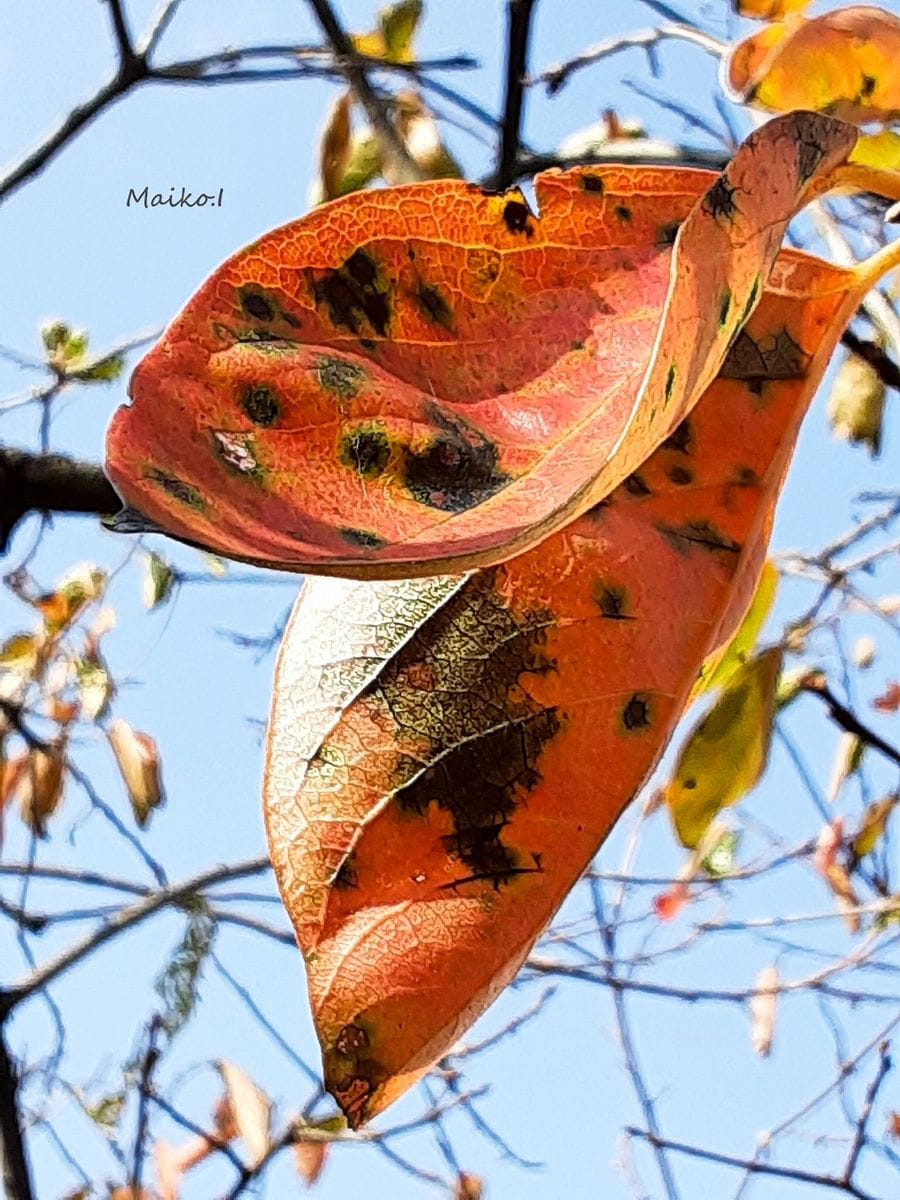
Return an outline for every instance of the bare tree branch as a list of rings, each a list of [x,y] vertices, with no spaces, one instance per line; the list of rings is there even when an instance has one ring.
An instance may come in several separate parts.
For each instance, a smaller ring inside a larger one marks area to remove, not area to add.
[[[18,1071],[7,1047],[2,1021],[0,1021],[0,1165],[6,1200],[35,1200],[23,1136],[18,1099]]]
[[[141,923],[163,908],[179,904],[220,882],[260,874],[271,868],[268,856],[228,865],[218,865],[181,882],[149,893],[134,905],[122,909],[114,916],[80,940],[58,954],[19,983],[0,995],[0,1017],[4,1016],[20,1003],[46,987],[67,970],[83,960],[109,941]]]
[[[718,39],[686,24],[676,23],[667,23],[658,27],[609,38],[597,43],[571,59],[547,68],[538,75],[528,80],[528,85],[546,84],[547,94],[552,95],[563,88],[573,74],[606,58],[632,48],[643,49],[649,53],[662,42],[669,40],[687,41],[697,46],[720,59],[727,49],[727,45]]]
[[[625,1130],[628,1136],[641,1139],[652,1145],[708,1162],[740,1169],[752,1174],[763,1175],[807,1183],[842,1192],[858,1200],[879,1200],[874,1196],[861,1190],[852,1183],[838,1177],[797,1168],[785,1167],[757,1160],[747,1160],[659,1136],[649,1131],[630,1127]]]
[[[6,551],[11,535],[19,521],[31,511],[88,514],[103,516],[111,515],[121,508],[121,502],[99,465],[84,463],[62,454],[42,454],[0,446],[0,554]]]
[[[507,0],[508,24],[506,75],[506,90],[501,128],[501,142],[497,166],[495,186],[502,190],[509,186],[515,177],[516,165],[519,153],[525,81],[531,26],[536,0]]]

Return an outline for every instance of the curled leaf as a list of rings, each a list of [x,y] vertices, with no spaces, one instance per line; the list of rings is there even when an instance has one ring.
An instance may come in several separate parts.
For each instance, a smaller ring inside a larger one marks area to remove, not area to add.
[[[286,569],[372,578],[431,574],[493,563],[530,547],[600,501],[677,428],[715,376],[729,348],[754,355],[739,334],[762,294],[787,225],[798,208],[831,186],[850,184],[900,194],[900,177],[848,165],[857,131],[828,117],[793,112],[752,133],[721,175],[626,166],[543,173],[535,181],[539,217],[516,189],[499,196],[458,181],[438,181],[344,198],[264,237],[225,263],[198,293],[131,377],[132,404],[117,411],[108,434],[108,473],[126,504],[176,536],[231,556]],[[791,350],[776,340],[773,353],[739,369],[791,370]]]
[[[885,260],[851,273],[792,252],[777,263],[772,283],[714,383],[689,417],[616,493],[542,544],[501,565],[474,574],[395,582],[307,581],[286,631],[279,660],[268,736],[264,802],[272,863],[304,957],[327,1085],[354,1127],[372,1118],[421,1077],[501,991],[663,751],[705,657],[732,637],[756,589],[774,504],[803,414],[847,319]],[[760,696],[774,689],[777,655],[770,652],[744,667]]]
[[[854,891],[851,880],[846,868],[840,860],[840,855],[844,842],[844,826],[842,818],[837,818],[822,828],[818,837],[812,864],[827,883],[835,897],[839,910],[845,913],[844,920],[850,933],[857,933],[860,928],[860,919],[858,914],[852,911],[859,903]]]
[[[246,1148],[251,1166],[257,1166],[265,1157],[270,1147],[271,1101],[240,1067],[226,1061],[220,1061],[217,1066],[226,1090],[231,1118]]]
[[[351,151],[351,116],[353,101],[352,93],[348,91],[340,94],[329,112],[320,142],[320,164],[319,168],[321,200],[329,200],[344,194],[351,189],[342,186]]]
[[[65,740],[63,739],[43,747],[35,746],[28,750],[24,767],[18,774],[16,788],[22,820],[36,837],[45,838],[48,819],[57,811],[63,796],[65,780]]]
[[[161,780],[159,756],[155,742],[146,734],[135,730],[124,720],[118,718],[111,722],[107,732],[107,736],[120,770],[137,823],[142,829],[146,826],[153,812],[165,802]]]

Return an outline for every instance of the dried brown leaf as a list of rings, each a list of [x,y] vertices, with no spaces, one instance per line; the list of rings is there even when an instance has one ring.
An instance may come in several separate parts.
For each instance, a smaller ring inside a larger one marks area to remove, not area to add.
[[[755,993],[750,1001],[751,1025],[751,1039],[755,1052],[762,1057],[767,1057],[771,1051],[777,1007],[777,994],[780,982],[779,974],[776,966],[767,966],[758,974]]]
[[[123,719],[115,719],[109,726],[107,736],[121,773],[137,823],[141,828],[145,828],[154,810],[164,804],[164,794],[161,781],[160,761],[156,744],[147,734],[136,731]]]
[[[296,1170],[308,1188],[315,1183],[322,1171],[328,1150],[328,1142],[299,1138],[294,1144],[293,1150]]]
[[[250,1166],[255,1167],[263,1160],[270,1146],[270,1126],[272,1103],[266,1095],[241,1068],[227,1061],[220,1061],[217,1066],[226,1089],[235,1124],[248,1152]]]

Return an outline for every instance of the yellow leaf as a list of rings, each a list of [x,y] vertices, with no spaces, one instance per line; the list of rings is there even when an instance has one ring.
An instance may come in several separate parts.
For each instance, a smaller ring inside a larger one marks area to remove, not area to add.
[[[850,933],[859,933],[860,925],[860,918],[858,914],[852,911],[860,904],[854,891],[849,874],[843,866],[835,862],[826,869],[824,876],[835,896],[838,909],[843,913],[845,925]]]
[[[885,130],[876,134],[860,136],[848,161],[886,170],[900,170],[900,134],[889,130]]]
[[[387,61],[397,63],[405,63],[413,60],[412,42],[423,12],[423,0],[402,0],[381,10],[378,16],[380,30],[385,49],[384,56]]]
[[[21,678],[33,677],[35,673],[40,660],[40,643],[35,635],[22,633],[11,636],[0,648],[0,670],[8,671]]]
[[[270,1146],[271,1101],[240,1067],[226,1061],[219,1061],[217,1066],[227,1092],[235,1124],[248,1152],[250,1166],[255,1167],[265,1158]]]
[[[366,57],[382,59],[386,56],[386,47],[383,35],[379,30],[359,35],[351,35],[350,40],[353,47],[358,54]]]
[[[836,376],[828,402],[828,414],[833,434],[854,444],[868,445],[871,456],[876,457],[880,453],[886,389],[874,368],[860,357],[850,354],[844,360]]]
[[[767,1057],[771,1051],[777,1005],[777,994],[780,981],[776,966],[767,966],[759,973],[754,994],[750,1001],[751,1025],[751,1039],[755,1052],[762,1057]]]
[[[767,561],[763,567],[756,590],[745,615],[734,637],[705,661],[691,695],[692,700],[710,690],[726,686],[751,655],[762,627],[772,607],[780,575],[771,561]]]
[[[148,735],[136,731],[123,719],[117,719],[110,723],[107,735],[125,785],[137,823],[142,829],[146,826],[153,811],[164,803],[164,795],[161,781],[159,756],[155,742]]]
[[[864,814],[860,827],[851,843],[851,849],[856,858],[860,859],[872,852],[883,835],[885,830],[887,820],[898,802],[898,796],[893,794],[869,805]]]
[[[775,689],[781,665],[781,650],[773,649],[764,652],[738,669],[715,703],[690,733],[682,749],[671,779],[665,789],[665,796],[678,838],[686,848],[696,847],[716,814],[724,807],[735,803],[756,784],[767,762],[774,708]]]

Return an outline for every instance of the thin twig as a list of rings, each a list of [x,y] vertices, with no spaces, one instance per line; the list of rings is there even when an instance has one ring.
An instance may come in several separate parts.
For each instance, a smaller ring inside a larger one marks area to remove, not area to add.
[[[658,1136],[650,1131],[629,1127],[625,1130],[628,1136],[641,1139],[652,1145],[708,1162],[731,1167],[755,1174],[803,1182],[843,1192],[857,1200],[876,1200],[875,1197],[838,1177],[812,1172],[798,1168],[784,1167],[762,1161],[744,1159]]]
[[[881,753],[900,768],[900,751],[868,727],[836,697],[820,674],[811,671],[800,683],[800,690],[820,698],[828,709],[831,719],[844,730],[855,735],[862,742]]]
[[[269,859],[264,857],[229,865],[218,865],[181,882],[149,893],[134,905],[124,908],[98,928],[54,957],[19,983],[0,995],[0,1016],[5,1015],[17,1005],[48,986],[55,979],[121,933],[133,928],[162,909],[182,902],[223,881],[260,874],[270,867]]]
[[[667,23],[657,27],[604,39],[566,62],[553,65],[528,81],[529,86],[545,83],[549,95],[555,94],[567,83],[573,74],[606,58],[632,48],[638,48],[649,52],[663,41],[670,40],[686,41],[698,46],[717,58],[721,58],[728,48],[726,43],[686,24],[678,23]]]
[[[130,1182],[132,1191],[135,1196],[140,1196],[143,1165],[146,1149],[149,1124],[148,1103],[153,1091],[153,1074],[161,1055],[158,1039],[164,1027],[164,1021],[158,1013],[151,1018],[147,1032],[147,1046],[142,1060],[138,1088],[138,1108],[131,1175]]]
[[[867,1140],[867,1128],[872,1112],[875,1099],[891,1068],[890,1047],[886,1040],[879,1045],[879,1059],[876,1071],[866,1090],[859,1116],[856,1124],[853,1142],[848,1157],[843,1178],[849,1191],[863,1149]]]

